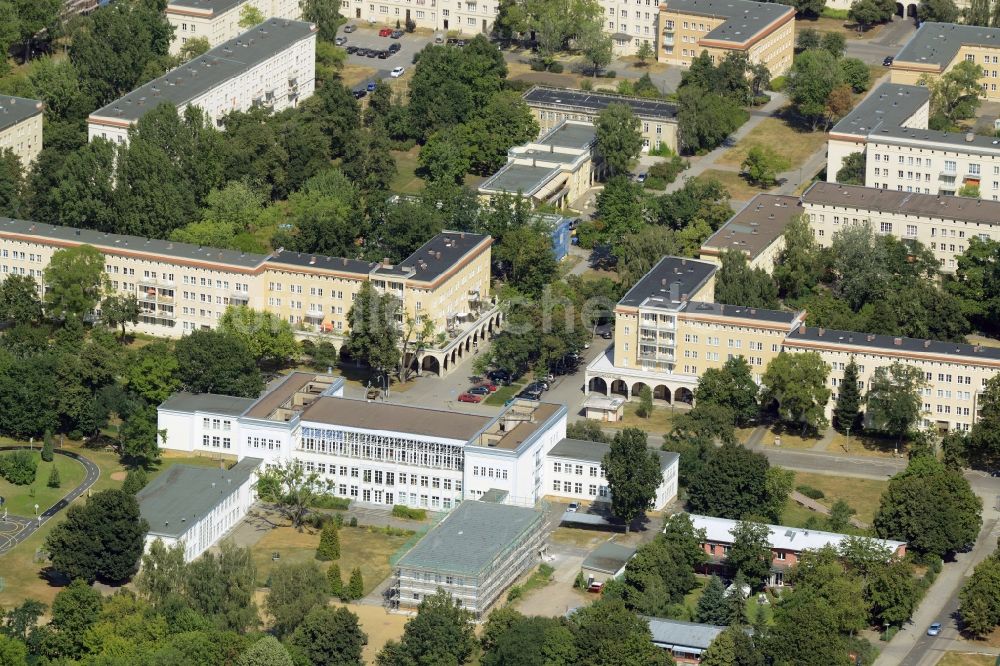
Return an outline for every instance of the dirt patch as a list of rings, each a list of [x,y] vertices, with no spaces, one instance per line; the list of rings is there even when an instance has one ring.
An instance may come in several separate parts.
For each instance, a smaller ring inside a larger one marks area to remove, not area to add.
[[[127,476],[127,472],[123,471],[117,471],[110,474],[110,478],[115,481],[124,481]]]
[[[347,604],[347,608],[358,616],[361,627],[368,637],[368,642],[363,651],[363,662],[370,664],[375,663],[376,656],[388,640],[401,638],[406,623],[410,618],[405,615],[387,613],[384,607],[354,604]],[[342,604],[332,604],[337,606]]]

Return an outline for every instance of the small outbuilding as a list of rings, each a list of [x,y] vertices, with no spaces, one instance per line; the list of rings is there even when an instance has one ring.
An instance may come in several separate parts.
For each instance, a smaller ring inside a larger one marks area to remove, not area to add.
[[[589,419],[605,422],[617,422],[623,420],[625,399],[621,397],[608,397],[594,393],[588,395],[583,405],[584,412],[584,416]]]
[[[582,567],[583,576],[587,581],[588,589],[598,590],[608,581],[616,578],[623,574],[628,561],[635,555],[636,548],[609,541],[602,544],[588,555],[583,562]]]

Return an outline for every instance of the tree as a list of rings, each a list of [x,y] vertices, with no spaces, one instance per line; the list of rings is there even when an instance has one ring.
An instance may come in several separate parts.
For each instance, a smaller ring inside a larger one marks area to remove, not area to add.
[[[947,23],[955,23],[959,16],[959,11],[953,0],[922,0],[918,7],[918,17],[921,23],[929,21]]]
[[[254,359],[243,340],[221,331],[200,329],[192,332],[178,341],[175,346],[177,361],[177,378],[184,390],[195,393],[215,393],[243,397],[257,397],[263,388],[263,381]]]
[[[930,103],[931,125],[943,123],[942,129],[947,129],[958,120],[972,117],[981,102],[981,88],[979,82],[983,75],[982,67],[974,62],[963,60],[939,77],[927,78],[922,77],[920,81],[930,89]],[[941,119],[937,123],[933,122],[935,118]]]
[[[854,429],[856,433],[860,418],[861,394],[858,377],[858,367],[853,355],[844,370],[844,376],[840,382],[836,405],[833,411],[833,424],[838,431],[843,432]]]
[[[922,369],[914,366],[909,366],[897,361],[890,365],[877,367],[872,376],[866,397],[866,416],[869,428],[896,437],[898,448],[902,441],[918,423],[923,410],[922,391],[926,383]]]
[[[361,629],[356,615],[344,607],[335,608],[315,606],[305,617],[300,625],[296,627],[289,639],[289,647],[313,666],[346,666],[363,664],[362,657],[362,649],[367,643],[367,636]]]
[[[711,368],[705,371],[699,379],[698,386],[695,392],[695,400],[699,405],[714,404],[729,408],[735,419],[736,426],[744,427],[758,417],[759,407],[757,400],[759,388],[753,378],[750,366],[742,356],[736,356],[727,360],[721,368]]]
[[[853,152],[844,157],[841,168],[836,175],[836,182],[841,184],[856,185],[864,185],[866,164],[864,154],[860,152]]]
[[[587,24],[586,28],[578,38],[580,49],[585,57],[593,66],[593,76],[596,78],[601,69],[607,66],[613,60],[613,42],[610,35],[606,34],[601,23],[594,22]]]
[[[880,560],[865,577],[865,599],[869,606],[870,619],[873,624],[881,626],[902,626],[910,619],[919,599],[916,580],[913,575],[912,566],[900,558],[891,557]]]
[[[360,568],[356,567],[351,572],[348,584],[345,590],[346,596],[346,600],[360,600],[364,595],[364,584],[362,574]]]
[[[739,104],[731,99],[694,85],[681,87],[678,91],[678,130],[683,148],[692,153],[711,150],[722,144],[732,133],[746,121],[748,114]]]
[[[843,33],[837,32],[826,32],[822,34],[821,43],[821,48],[825,50],[838,59],[842,59],[846,48],[846,39]],[[843,59],[840,62],[843,70]]]
[[[694,477],[690,479],[688,489],[688,505],[691,512],[731,519],[739,519],[747,515],[762,515],[766,513],[769,502],[767,483],[768,461],[762,454],[753,452],[741,445],[727,442],[717,449],[710,451],[704,465]]]
[[[750,268],[746,254],[739,250],[728,250],[722,253],[721,264],[716,280],[715,302],[757,308],[778,308],[778,289],[771,277],[761,268]]]
[[[821,37],[819,32],[813,28],[806,28],[797,32],[796,48],[801,51],[805,51],[811,49],[821,48]]]
[[[317,24],[317,34],[319,39],[332,43],[335,39],[337,30],[344,21],[339,12],[339,5],[321,0],[301,0],[300,5],[302,9],[302,20]]]
[[[619,666],[623,664],[643,664],[647,666],[665,666],[673,661],[666,652],[653,644],[647,620],[629,611],[620,600],[604,599],[578,609],[570,617],[570,621],[579,629],[576,633],[576,645],[580,666]]]
[[[265,601],[265,608],[273,620],[273,629],[277,636],[286,636],[298,627],[314,607],[326,604],[328,597],[328,585],[324,574],[315,562],[309,561],[301,563],[280,563],[272,569],[269,581],[269,591]]]
[[[396,367],[401,332],[395,318],[400,308],[400,301],[390,293],[380,294],[373,288],[370,282],[365,282],[358,292],[348,314],[350,329],[346,343],[347,350],[353,358],[365,361],[372,369],[384,375]]]
[[[819,354],[814,352],[796,353],[781,352],[770,361],[762,379],[764,400],[763,404],[770,402],[774,405],[781,420],[789,424],[800,425],[802,432],[821,429],[826,423],[824,411],[830,395],[830,389],[825,385],[830,368],[822,359]]]
[[[0,320],[16,324],[33,324],[39,321],[42,316],[41,302],[38,295],[38,285],[33,277],[22,275],[10,274],[0,284]]]
[[[728,617],[728,605],[726,599],[725,586],[718,576],[712,575],[706,585],[697,605],[695,618],[697,622],[716,625],[726,625]]]
[[[848,17],[857,24],[859,33],[865,31],[872,25],[881,21],[883,15],[882,11],[875,0],[855,0],[851,5],[848,11]]]
[[[777,153],[769,147],[754,145],[749,150],[741,165],[750,183],[766,189],[774,186],[777,181],[777,175],[789,167],[790,163],[787,159]]]
[[[780,295],[787,299],[800,298],[810,294],[820,279],[819,249],[806,216],[796,216],[786,227],[783,235],[784,247],[779,254],[773,272],[774,280],[778,286]]]
[[[803,666],[810,664],[824,664],[830,666],[847,666],[851,663],[844,638],[838,630],[834,610],[825,599],[816,594],[794,590],[779,602],[774,611],[774,624],[769,630],[765,639],[765,651],[769,659],[776,663]]]
[[[9,148],[4,148],[0,153],[0,214],[15,218],[25,217],[25,213],[22,209],[22,203],[25,192],[25,172],[17,155]]]
[[[614,436],[609,450],[602,461],[602,468],[607,479],[611,497],[611,508],[615,516],[624,521],[626,532],[629,531],[632,521],[650,508],[656,495],[656,491],[662,482],[662,474],[658,455],[647,448],[647,434],[638,428],[625,428]]]
[[[50,473],[47,482],[47,486],[51,488],[58,488],[61,486],[61,482],[59,472],[57,467],[53,466],[50,471]]]
[[[420,151],[419,158],[419,163],[429,181],[435,183],[462,184],[466,173],[471,170],[471,157],[467,138],[463,130],[443,130],[436,132],[429,137]]]
[[[596,122],[597,151],[609,168],[612,175],[618,175],[628,173],[631,162],[641,154],[643,142],[640,122],[629,105],[613,103],[609,105],[599,113]]]
[[[754,640],[747,632],[744,627],[733,626],[720,633],[702,654],[700,663],[704,666],[763,666],[764,662],[760,649],[754,644]]]
[[[265,635],[248,648],[236,661],[236,666],[293,666],[293,661],[286,648],[273,636]]]
[[[259,362],[267,362],[282,364],[295,355],[298,348],[291,325],[285,320],[272,312],[254,310],[246,306],[230,306],[225,310],[219,323],[219,330],[233,338],[241,338],[252,358]]]
[[[256,567],[248,547],[236,547],[229,539],[222,541],[218,555],[210,550],[186,566],[183,576],[184,597],[195,611],[211,619],[214,625],[223,631],[245,632],[258,626],[260,620],[254,597],[258,584]]]
[[[769,529],[767,525],[748,521],[741,521],[732,529],[733,541],[725,560],[727,567],[735,573],[740,573],[748,579],[752,587],[758,588],[764,584],[770,572],[772,554],[769,543]],[[733,594],[743,594],[738,590],[734,590]]]
[[[553,282],[558,272],[558,267],[552,251],[551,230],[539,221],[522,225],[502,232],[493,246],[494,273],[497,278],[505,278],[509,285],[524,294],[536,297],[541,295],[545,287]]]
[[[79,578],[89,582],[99,579],[111,582],[127,581],[137,570],[149,524],[140,516],[138,503],[135,497],[120,490],[105,490],[92,495],[84,505],[71,505],[66,513],[66,519],[52,529],[46,540],[46,548],[49,552],[53,569],[72,579]]]
[[[597,214],[603,224],[602,236],[610,239],[619,238],[623,235],[637,232],[642,228],[644,213],[642,188],[640,184],[632,182],[627,176],[620,175],[612,178],[606,183],[604,189],[597,195]]]
[[[315,559],[322,561],[327,561],[339,559],[340,553],[340,545],[337,525],[332,519],[323,524],[323,527],[321,531],[320,542],[317,548]]]
[[[211,45],[207,37],[192,37],[181,45],[179,56],[181,61],[185,63],[207,52],[211,49]]]
[[[405,624],[402,639],[398,642],[390,640],[380,653],[376,662],[380,666],[407,666],[411,664],[466,664],[476,649],[476,641],[473,631],[473,619],[471,613],[463,608],[445,591],[439,590],[434,594],[424,596],[418,608],[417,615]]]
[[[804,52],[795,57],[788,79],[787,89],[791,100],[800,114],[811,122],[814,131],[818,124],[825,115],[827,101],[832,91],[842,81],[836,58],[827,51],[820,49],[812,49]]]
[[[987,380],[978,399],[979,417],[973,425],[972,430],[964,447],[965,457],[972,459],[978,466],[984,469],[997,469],[1000,464],[1000,376],[994,376]]]
[[[652,391],[649,386],[643,384],[643,386],[639,393],[639,404],[636,411],[637,415],[643,418],[648,418],[652,414],[653,406],[653,398]]]
[[[101,317],[105,324],[112,328],[121,327],[121,340],[125,338],[127,324],[135,324],[139,322],[140,309],[138,301],[134,294],[126,295],[108,295],[101,303]]]
[[[1000,554],[994,552],[991,556],[976,566],[972,575],[963,586],[959,595],[960,603],[959,610],[963,630],[977,638],[981,638],[991,633],[1000,623]]]
[[[655,57],[655,51],[651,42],[647,40],[643,40],[638,49],[636,55],[641,65],[645,65],[647,60]]]
[[[344,599],[346,595],[339,565],[334,563],[330,565],[327,571],[328,590],[331,597]]]
[[[539,125],[533,113],[521,96],[511,92],[500,92],[490,97],[486,105],[475,113],[456,133],[456,138],[461,139],[471,162],[471,170],[479,175],[488,176],[492,174],[507,162],[507,154],[511,147],[523,144],[537,137],[539,132]]]
[[[239,28],[248,29],[264,22],[265,18],[257,7],[249,3],[240,8],[240,17],[238,22]]]
[[[27,662],[28,650],[26,645],[16,638],[0,634],[0,662],[8,666],[27,666]]]
[[[52,632],[41,641],[49,644],[42,646],[44,652],[55,653],[50,655],[73,659],[82,655],[85,648],[85,633],[98,621],[102,607],[102,595],[85,581],[79,578],[74,580],[56,595],[51,608],[51,620],[48,627]]]
[[[159,537],[151,543],[146,553],[142,556],[140,570],[135,579],[135,585],[141,596],[155,607],[162,605],[183,588],[185,572],[184,548],[182,544],[176,544],[168,548]]]
[[[300,529],[309,507],[314,504],[318,497],[332,489],[332,482],[321,477],[318,472],[306,470],[300,460],[290,460],[276,465],[270,465],[259,473],[256,489],[261,499],[275,503],[276,507],[291,521],[293,527]]]
[[[863,582],[860,576],[846,570],[836,550],[831,546],[825,546],[819,549],[804,551],[799,561],[789,574],[789,581],[796,587],[796,591],[807,597],[817,597],[824,600],[832,612],[833,629],[842,634],[853,634],[865,627],[867,623],[867,609],[863,600]]]
[[[497,632],[496,640],[483,641],[484,652],[481,662],[484,666],[571,666],[579,661],[574,641],[574,636],[567,621],[561,618],[535,617],[525,617],[514,611],[515,617],[510,617],[505,613],[506,607],[491,613],[488,623],[493,621],[494,617],[500,616],[503,622],[496,626]],[[484,640],[487,633],[484,629]]]
[[[567,424],[566,437],[572,439],[576,439],[610,444],[612,438],[604,433],[599,422],[589,419],[582,419]]]
[[[89,245],[81,245],[76,247],[57,250],[44,270],[45,282],[47,286],[45,294],[45,308],[48,316],[57,319],[69,319],[74,318],[80,320],[95,308],[101,297],[107,284],[107,279],[104,269],[105,260],[101,252]]]
[[[921,555],[943,556],[974,542],[982,524],[981,516],[982,502],[972,491],[969,483],[959,471],[947,468],[932,456],[921,456],[911,459],[905,470],[893,476],[881,498],[880,505],[873,522],[876,533],[882,537],[906,541],[910,549]]]
[[[843,82],[850,86],[853,92],[857,94],[864,92],[871,86],[871,73],[866,63],[858,58],[843,58],[839,60],[839,65]],[[838,33],[826,33],[826,37],[835,35],[844,38]]]
[[[44,433],[43,446],[41,452],[41,460],[45,462],[52,462],[54,458],[54,445],[51,431],[47,431]]]

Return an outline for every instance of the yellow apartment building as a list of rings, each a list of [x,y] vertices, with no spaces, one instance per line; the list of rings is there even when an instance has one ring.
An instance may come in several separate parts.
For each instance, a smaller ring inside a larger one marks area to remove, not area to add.
[[[660,37],[660,49],[656,52],[659,61],[680,66],[689,66],[694,58],[706,50],[715,62],[719,62],[731,51],[746,53],[751,63],[765,63],[772,76],[784,75],[790,69],[794,52],[794,9],[778,3],[762,3],[745,0],[668,0],[660,6],[657,33]]]
[[[962,61],[970,61],[982,67],[983,75],[980,81],[983,97],[993,102],[1000,98],[1000,28],[994,28],[957,24],[926,22],[914,34],[895,57],[890,70],[891,82],[895,84],[916,85],[921,78],[940,76]]]
[[[45,268],[56,250],[91,244],[105,255],[109,289],[114,293],[137,296],[142,313],[135,331],[165,337],[179,337],[194,330],[214,328],[228,306],[241,305],[274,313],[294,326],[299,336],[328,341],[340,348],[349,329],[347,316],[356,293],[366,281],[401,298],[405,314],[417,321],[433,320],[435,333],[444,335],[444,343],[423,351],[411,361],[418,370],[444,374],[500,328],[501,314],[489,293],[491,237],[460,232],[441,232],[398,265],[280,251],[264,255],[10,219],[0,218],[0,279],[15,273],[35,278],[42,294]]]
[[[9,149],[19,158],[23,167],[29,166],[37,157],[43,146],[43,103],[37,100],[8,96],[0,96],[0,152]]]
[[[722,253],[729,251],[738,251],[744,253],[751,268],[760,268],[771,274],[779,254],[784,248],[784,230],[790,222],[804,212],[798,196],[758,194],[702,244],[699,253],[700,259],[721,265]]]
[[[250,6],[256,8],[264,18],[273,18],[299,20],[301,16],[300,0],[170,0],[165,10],[166,19],[174,29],[169,51],[171,55],[178,55],[182,47],[191,39],[203,38],[208,40],[210,49],[234,38],[247,29],[239,25],[243,7]]]

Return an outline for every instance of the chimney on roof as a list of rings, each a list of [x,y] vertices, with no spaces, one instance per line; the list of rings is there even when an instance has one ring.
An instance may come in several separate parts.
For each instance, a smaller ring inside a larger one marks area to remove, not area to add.
[[[819,327],[817,333],[819,337],[822,337],[823,336],[825,332],[825,328],[821,327]]]
[[[384,257],[382,261],[382,266],[386,268],[392,268],[392,266],[391,259],[387,257]]]
[[[931,341],[929,340],[925,340],[924,343],[924,347],[925,349],[930,347]]]
[[[897,346],[901,345],[902,339],[899,337],[895,337],[894,340],[894,344]]]
[[[965,141],[968,142],[973,142],[976,135],[972,132],[967,132],[965,135]]]
[[[804,334],[807,332],[807,328],[805,324],[804,323],[799,326],[799,332],[800,334]]]
[[[866,336],[866,340],[869,342],[870,342],[874,341],[875,337],[875,335],[873,334],[869,334]]]
[[[674,282],[670,284],[670,289],[669,293],[671,302],[676,302],[680,300],[680,282]]]

